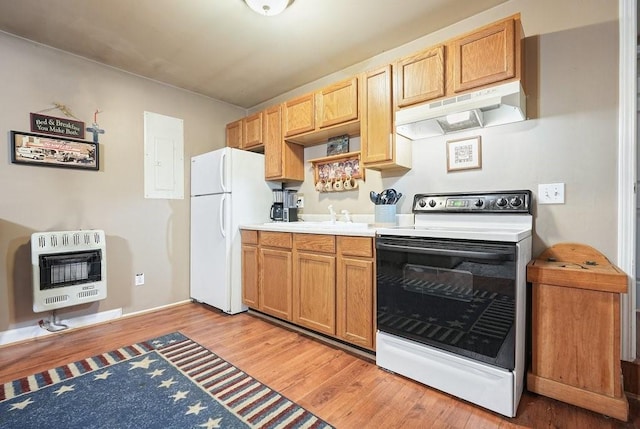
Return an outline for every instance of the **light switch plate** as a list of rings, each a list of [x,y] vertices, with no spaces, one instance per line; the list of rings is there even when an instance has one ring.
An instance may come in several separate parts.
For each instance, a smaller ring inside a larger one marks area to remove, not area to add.
[[[551,184],[538,184],[538,204],[565,204],[565,183],[553,183]]]

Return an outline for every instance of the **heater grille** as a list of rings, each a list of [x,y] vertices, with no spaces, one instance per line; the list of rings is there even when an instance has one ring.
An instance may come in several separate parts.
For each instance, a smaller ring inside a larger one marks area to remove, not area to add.
[[[91,297],[96,296],[99,294],[99,291],[94,289],[94,290],[83,291],[79,293],[78,294],[78,298],[84,299],[87,298]]]
[[[45,304],[48,305],[53,305],[66,302],[71,298],[67,295],[57,295],[59,296],[54,296],[45,298]]]

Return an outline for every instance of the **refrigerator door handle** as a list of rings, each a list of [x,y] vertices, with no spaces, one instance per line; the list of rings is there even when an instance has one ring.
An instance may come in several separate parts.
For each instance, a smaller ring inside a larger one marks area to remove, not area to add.
[[[226,238],[225,227],[225,218],[224,214],[225,212],[226,196],[222,196],[222,198],[220,206],[220,217],[219,215],[220,222],[219,226],[222,237]]]
[[[228,191],[225,185],[225,164],[227,153],[226,151],[223,151],[220,160],[219,173],[220,171],[220,181],[221,187],[223,192],[228,192]]]

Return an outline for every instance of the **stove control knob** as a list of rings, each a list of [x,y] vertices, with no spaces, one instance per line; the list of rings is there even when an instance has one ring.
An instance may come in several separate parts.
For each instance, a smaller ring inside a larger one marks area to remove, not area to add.
[[[484,205],[484,201],[481,199],[479,199],[474,202],[475,207],[478,207],[479,208],[483,206]]]
[[[424,208],[426,205],[427,204],[425,199],[420,199],[418,203],[418,205],[422,208]]]
[[[505,207],[507,204],[507,200],[505,198],[501,197],[496,201],[496,205],[499,207]]]
[[[432,199],[432,200],[429,201],[429,206],[433,208],[434,207],[436,206],[436,201]]]
[[[523,202],[521,198],[517,196],[513,197],[512,197],[509,202],[514,207],[519,207],[522,203]]]

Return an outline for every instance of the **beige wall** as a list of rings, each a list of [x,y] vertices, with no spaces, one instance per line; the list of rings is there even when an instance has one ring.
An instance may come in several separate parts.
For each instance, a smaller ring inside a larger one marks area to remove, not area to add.
[[[74,313],[90,314],[120,308],[127,314],[189,299],[189,174],[190,156],[224,146],[224,124],[246,114],[243,110],[201,96],[147,80],[58,51],[0,33],[0,57],[4,59],[0,74],[2,93],[0,134],[7,143],[9,130],[30,131],[29,113],[51,108],[54,101],[68,106],[77,117],[90,126],[95,108],[104,111],[98,117],[100,125],[107,132],[100,136],[100,172],[82,171],[11,164],[8,147],[0,153],[0,332],[30,324],[48,314],[34,314],[31,309],[30,251],[29,240],[32,232],[77,229],[104,229],[107,236],[108,296],[106,300],[74,309]],[[143,166],[143,114],[144,110],[184,119],[185,198],[181,200],[144,199]],[[145,285],[133,287],[136,272],[145,272]],[[65,117],[60,111],[53,110],[43,114]],[[58,311],[63,319],[67,310]]]
[[[269,101],[258,108],[307,92],[363,71],[369,70],[520,11],[525,34],[527,88],[529,120],[520,123],[426,139],[413,143],[413,169],[401,177],[386,177],[369,170],[359,192],[345,192],[338,194],[320,194],[313,189],[312,170],[308,162],[305,182],[299,187],[305,198],[304,213],[327,213],[327,205],[332,204],[337,211],[346,209],[353,213],[373,213],[373,206],[368,199],[369,191],[392,187],[405,194],[398,210],[404,213],[411,213],[411,197],[418,192],[450,192],[519,189],[529,189],[537,194],[538,183],[566,183],[566,205],[542,205],[534,207],[534,255],[557,242],[579,242],[594,246],[615,262],[617,246],[617,166],[618,14],[616,2],[597,0],[543,0],[539,1],[513,0],[476,16]],[[446,173],[446,141],[475,135],[482,136],[482,170]],[[305,159],[323,157],[326,146],[305,149]]]
[[[87,124],[96,108],[105,111],[98,117],[107,134],[101,136],[101,170],[97,172],[32,167],[10,164],[8,148],[0,154],[0,314],[0,331],[30,325],[43,316],[31,312],[29,261],[29,236],[34,231],[100,227],[107,232],[108,253],[109,299],[79,310],[87,314],[118,308],[131,313],[188,299],[189,259],[189,201],[185,200],[147,200],[143,198],[142,114],[145,110],[185,119],[185,174],[190,156],[223,146],[224,124],[245,114],[240,109],[143,79],[0,33],[1,81],[0,129],[7,141],[9,129],[28,131],[29,113],[49,108],[54,101],[66,104]],[[255,110],[377,66],[520,11],[526,37],[529,121],[485,130],[456,134],[454,138],[482,135],[483,169],[446,174],[445,136],[414,142],[414,168],[403,176],[386,177],[370,170],[360,191],[320,195],[312,189],[311,168],[307,168],[307,178],[300,188],[305,196],[305,213],[327,213],[327,205],[357,213],[374,213],[368,198],[368,191],[394,187],[406,195],[399,211],[409,213],[413,193],[526,188],[536,192],[538,183],[566,182],[566,205],[535,206],[534,255],[556,242],[573,241],[592,245],[614,260],[616,253],[616,199],[618,46],[617,3],[603,0],[512,0],[491,10],[271,100]],[[135,272],[145,272],[146,285],[134,288],[132,280]],[[323,156],[324,146],[305,149],[307,159]]]

